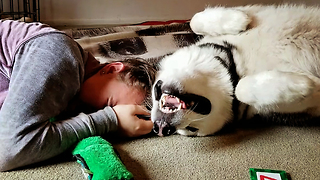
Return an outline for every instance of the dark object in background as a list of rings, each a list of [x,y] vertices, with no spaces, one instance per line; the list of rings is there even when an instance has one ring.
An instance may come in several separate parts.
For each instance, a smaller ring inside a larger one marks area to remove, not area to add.
[[[0,0],[0,19],[5,19],[18,20],[26,22],[31,22],[40,21],[40,7],[39,9],[40,0]]]

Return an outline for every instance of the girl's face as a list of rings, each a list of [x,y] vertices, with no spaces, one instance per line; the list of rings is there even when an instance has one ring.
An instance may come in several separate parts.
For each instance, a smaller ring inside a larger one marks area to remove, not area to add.
[[[80,93],[80,99],[85,103],[95,108],[100,109],[104,108],[105,106],[109,106],[113,107],[119,104],[135,104],[139,105],[143,102],[145,97],[145,93],[133,87],[131,87],[126,84],[118,79],[117,77],[122,68],[123,64],[115,63],[111,63],[89,78],[84,82],[81,88]]]

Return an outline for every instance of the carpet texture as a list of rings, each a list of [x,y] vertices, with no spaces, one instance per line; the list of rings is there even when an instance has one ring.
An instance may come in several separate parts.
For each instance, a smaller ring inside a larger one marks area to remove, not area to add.
[[[125,140],[120,140],[117,142],[113,142],[114,148],[118,151],[123,162],[129,171],[133,173],[135,180],[141,180],[145,179],[156,180],[166,180],[203,179],[208,180],[215,179],[219,180],[226,179],[242,180],[249,179],[249,168],[257,168],[283,170],[287,172],[291,176],[292,180],[315,180],[320,178],[320,127],[270,127],[266,128],[242,129],[208,137],[187,137],[176,135],[165,137],[149,136],[144,138]],[[81,171],[80,165],[74,161],[68,161],[66,162],[58,162],[38,167],[0,173],[0,179],[13,180],[57,179],[62,180],[78,180],[85,179]]]

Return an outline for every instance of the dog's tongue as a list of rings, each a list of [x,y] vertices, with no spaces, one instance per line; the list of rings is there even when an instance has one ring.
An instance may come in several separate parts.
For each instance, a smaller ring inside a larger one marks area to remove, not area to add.
[[[181,103],[181,109],[185,109],[186,107],[185,103],[177,98],[176,97],[168,96],[167,96],[165,100],[166,104],[166,105],[171,106],[173,106],[177,108],[180,106]]]

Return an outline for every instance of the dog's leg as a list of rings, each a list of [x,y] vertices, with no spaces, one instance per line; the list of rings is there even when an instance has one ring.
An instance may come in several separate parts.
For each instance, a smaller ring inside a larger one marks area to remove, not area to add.
[[[189,136],[206,136],[212,134],[216,132],[222,128],[226,122],[227,121],[223,120],[215,119],[215,121],[206,122],[200,121],[194,121],[191,123],[185,128],[181,129],[177,129],[177,133],[182,135]]]
[[[191,20],[190,25],[193,31],[197,34],[204,35],[208,35],[215,36],[229,34],[237,34],[241,32],[246,30],[248,25],[252,20],[246,13],[242,11],[237,9],[220,7],[216,7],[214,8],[208,8],[201,12],[195,14]]]
[[[242,78],[239,82],[235,90],[235,94],[239,101],[245,103],[254,107],[259,110],[265,109],[269,109],[273,107],[277,107],[279,105],[284,105],[293,103],[300,102],[315,92],[316,88],[315,82],[306,76],[288,72],[272,71],[266,71],[260,73]]]

